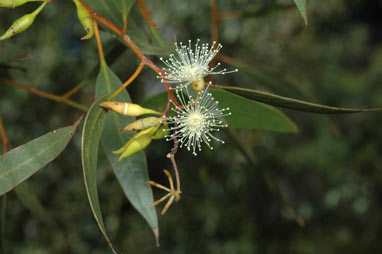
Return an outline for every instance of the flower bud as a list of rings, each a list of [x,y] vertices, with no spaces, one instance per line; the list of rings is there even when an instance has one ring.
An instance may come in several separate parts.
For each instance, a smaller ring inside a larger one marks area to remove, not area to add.
[[[157,139],[162,139],[169,135],[170,133],[170,131],[168,127],[167,123],[164,123],[163,125],[158,128],[158,129],[152,137],[152,139],[156,140]]]
[[[141,131],[135,134],[124,146],[119,149],[115,151],[112,152],[115,154],[119,154],[124,153],[124,152],[130,145],[134,140],[138,139],[142,136],[147,134],[148,136],[152,136],[158,128],[159,127],[159,123],[157,126],[154,126]]]
[[[78,0],[73,0],[74,4],[75,3],[77,10],[77,15],[79,20],[86,32],[86,35],[81,38],[81,40],[91,39],[94,34],[94,27],[92,15],[90,13]]]
[[[14,8],[22,5],[28,2],[32,2],[43,1],[45,0],[0,0],[0,7],[9,8]]]
[[[193,81],[192,83],[192,87],[197,91],[199,92],[203,90],[205,83],[204,84],[204,79],[203,77],[201,78],[197,81]]]
[[[147,134],[142,135],[137,138],[135,138],[133,137],[128,143],[128,144],[124,150],[121,154],[118,160],[119,161],[123,160],[123,159],[128,157],[142,150],[148,146],[151,142],[152,141],[152,137],[151,134],[147,133]]]
[[[144,108],[137,104],[121,102],[104,102],[99,105],[105,109],[109,109],[117,113],[128,116],[139,116],[145,114],[155,114],[160,115],[160,113],[154,110]]]
[[[157,125],[163,121],[164,121],[164,119],[160,117],[146,117],[148,118],[139,119],[128,125],[119,131],[123,132],[130,131],[147,129],[148,128]]]
[[[33,12],[29,14],[27,14],[16,20],[9,28],[0,38],[0,40],[4,40],[24,31],[32,25],[36,17],[41,11],[45,6],[48,2],[44,2],[42,5]]]

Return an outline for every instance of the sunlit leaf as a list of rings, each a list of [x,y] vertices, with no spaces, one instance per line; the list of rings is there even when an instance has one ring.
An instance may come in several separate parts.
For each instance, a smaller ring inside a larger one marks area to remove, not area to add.
[[[295,3],[304,20],[306,26],[308,26],[307,12],[306,9],[306,0],[294,0]]]
[[[97,165],[99,144],[102,132],[106,111],[97,105],[105,100],[105,97],[101,97],[93,103],[87,114],[83,128],[81,150],[83,173],[86,190],[92,211],[94,216],[101,231],[113,252],[116,253],[106,232],[100,208],[97,187]]]
[[[159,233],[156,209],[151,205],[154,201],[151,188],[148,183],[149,179],[146,158],[143,151],[139,152],[132,156],[118,163],[118,155],[112,154],[112,151],[116,150],[121,147],[133,136],[133,132],[120,133],[120,129],[132,122],[134,118],[119,115],[113,112],[108,112],[105,121],[101,140],[105,153],[122,188],[129,201],[133,206],[146,220],[152,229],[158,242]],[[105,94],[109,94],[120,87],[122,84],[118,77],[104,64],[96,82],[96,96],[101,96]],[[131,100],[126,90],[124,90],[114,98],[114,101],[130,102]]]
[[[27,179],[39,170],[46,166],[50,162],[56,158],[65,148],[73,136],[79,123],[79,121],[73,125],[55,130],[48,133],[27,143],[9,151],[0,157],[0,195],[2,195],[15,187]]]
[[[237,87],[225,86],[216,85],[215,87],[224,89],[240,95],[253,100],[276,106],[297,110],[315,113],[328,114],[355,113],[359,112],[380,111],[382,110],[382,108],[348,108],[328,106],[309,102],[281,96],[266,92],[250,89]]]

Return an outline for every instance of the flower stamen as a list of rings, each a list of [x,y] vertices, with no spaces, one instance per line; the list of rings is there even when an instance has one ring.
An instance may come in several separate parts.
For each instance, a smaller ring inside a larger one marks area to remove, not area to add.
[[[199,45],[200,40],[198,39],[193,50],[190,39],[187,46],[182,43],[175,43],[177,55],[173,54],[170,55],[169,59],[165,60],[162,58],[159,59],[167,66],[163,68],[164,72],[161,76],[157,76],[164,82],[164,80],[169,83],[179,84],[173,89],[180,90],[186,87],[191,83],[200,81],[205,76],[213,74],[225,74],[238,71],[237,69],[229,71],[226,69],[215,71],[216,68],[220,66],[220,62],[215,66],[210,68],[208,65],[220,50],[223,46],[214,41],[210,47],[208,43],[206,43]],[[202,90],[203,87],[201,87],[198,91]]]

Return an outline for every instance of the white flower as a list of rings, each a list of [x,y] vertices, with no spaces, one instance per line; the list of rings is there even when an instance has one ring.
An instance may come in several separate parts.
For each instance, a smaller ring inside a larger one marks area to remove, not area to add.
[[[210,48],[208,43],[199,45],[199,38],[195,45],[194,51],[191,46],[191,40],[189,40],[188,46],[184,45],[180,41],[179,46],[175,42],[177,56],[171,54],[168,60],[159,59],[168,67],[163,68],[164,73],[157,77],[162,79],[162,83],[165,79],[168,83],[172,83],[179,84],[174,89],[182,89],[191,83],[200,81],[204,77],[211,74],[224,74],[239,71],[236,69],[229,72],[225,69],[218,71],[214,71],[220,64],[219,62],[215,67],[209,68],[209,64],[223,46],[219,43],[215,49],[216,42],[213,42]]]
[[[180,147],[185,146],[190,151],[192,150],[193,154],[196,155],[196,149],[201,150],[201,143],[206,143],[210,149],[213,149],[210,144],[211,139],[224,143],[224,141],[210,134],[214,131],[219,131],[223,127],[228,127],[222,120],[222,117],[232,113],[223,113],[229,110],[229,108],[219,109],[217,100],[216,102],[211,94],[207,92],[208,87],[203,91],[198,93],[197,99],[193,100],[191,96],[188,97],[188,102],[186,102],[185,97],[182,92],[176,91],[178,99],[181,104],[180,106],[175,106],[174,110],[176,115],[167,119],[167,123],[175,125],[168,130],[174,131],[172,134],[167,136],[167,141],[176,139],[180,142]]]

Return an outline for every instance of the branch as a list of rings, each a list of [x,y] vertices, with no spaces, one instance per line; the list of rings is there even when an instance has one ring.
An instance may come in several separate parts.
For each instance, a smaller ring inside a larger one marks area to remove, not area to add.
[[[44,98],[46,98],[54,101],[61,102],[78,109],[83,111],[86,112],[88,111],[88,107],[66,98],[63,96],[58,96],[38,89],[31,87],[25,85],[2,77],[0,77],[0,80],[8,85],[20,88]]]
[[[177,183],[177,190],[180,194],[181,191],[180,184],[180,179],[178,170],[176,162],[174,157],[178,150],[178,143],[179,143],[177,139],[174,139],[174,146],[171,150],[171,152],[167,154],[167,158],[169,158],[171,160],[175,174]]]

